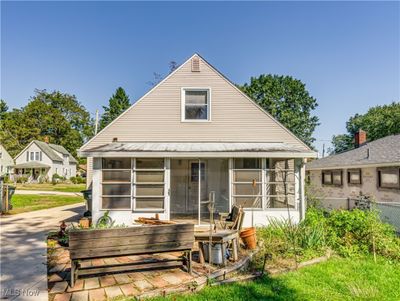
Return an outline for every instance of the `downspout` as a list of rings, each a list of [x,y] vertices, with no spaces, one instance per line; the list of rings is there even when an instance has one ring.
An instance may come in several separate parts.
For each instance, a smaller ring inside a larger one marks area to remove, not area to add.
[[[305,188],[305,165],[307,161],[307,159],[303,158],[300,163],[299,168],[300,168],[299,173],[299,190],[300,202],[299,207],[300,221],[304,219],[305,218],[306,210]]]

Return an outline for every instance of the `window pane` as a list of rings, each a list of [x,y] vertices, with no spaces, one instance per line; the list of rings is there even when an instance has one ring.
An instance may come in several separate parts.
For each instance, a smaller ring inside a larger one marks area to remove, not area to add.
[[[103,158],[102,164],[102,168],[105,169],[130,169],[131,167],[131,158]]]
[[[164,194],[164,185],[139,185],[139,183],[136,187],[136,196],[163,196]]]
[[[139,169],[164,169],[164,159],[160,158],[155,158],[157,159],[151,158],[148,158],[144,159],[136,159],[136,168]]]
[[[387,173],[383,171],[381,173],[381,183],[383,184],[396,185],[398,182],[398,175],[394,173]]]
[[[295,208],[295,202],[294,195],[287,195],[286,197],[284,196],[270,197],[268,201],[267,202],[267,207],[270,208],[287,208],[287,207],[291,208]]]
[[[130,209],[131,207],[131,198],[129,197],[102,197],[102,209]]]
[[[240,171],[236,170],[235,172],[234,170],[234,181],[237,182],[253,182],[253,180],[256,180],[257,182],[261,182],[261,171],[244,171],[246,170]]]
[[[237,169],[257,169],[261,168],[261,163],[260,159],[256,158],[236,158],[234,161],[234,168]]]
[[[30,160],[33,161],[34,159],[34,152],[30,152]]]
[[[164,182],[164,172],[153,172],[141,171],[137,171],[136,174],[136,182],[138,183],[160,182],[160,183]]]
[[[234,204],[240,206],[241,206],[244,208],[262,208],[262,198],[260,197],[234,197]]]
[[[207,104],[207,91],[185,91],[185,104],[208,105]]]
[[[323,173],[323,180],[324,184],[331,184],[332,182],[332,180],[331,173]]]
[[[277,195],[294,194],[295,190],[295,184],[293,183],[285,183],[287,184],[281,183],[283,184],[267,184],[267,195]]]
[[[208,118],[208,114],[207,105],[188,105],[190,106],[185,106],[185,119],[192,120],[197,120],[195,119],[202,120],[207,120]]]
[[[261,194],[261,184],[257,184],[256,187],[253,187],[252,184],[234,184],[234,190],[233,194],[236,195],[252,195],[256,196]]]
[[[102,194],[105,195],[130,195],[131,193],[131,185],[129,184],[103,184],[103,189]]]
[[[35,160],[38,161],[39,161],[39,152],[35,152]]]
[[[130,182],[131,180],[131,172],[130,170],[122,171],[118,170],[112,171],[108,171],[104,170],[103,173],[103,182]]]
[[[333,172],[333,184],[337,185],[341,185],[342,183],[341,176],[342,178],[342,176],[341,172]]]
[[[136,209],[163,209],[164,207],[164,199],[162,198],[137,198],[136,201]]]

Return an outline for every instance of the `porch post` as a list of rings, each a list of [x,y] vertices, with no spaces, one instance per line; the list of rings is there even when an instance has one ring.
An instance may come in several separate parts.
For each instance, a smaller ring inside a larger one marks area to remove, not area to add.
[[[171,187],[170,185],[171,181],[170,158],[165,158],[165,182],[164,186],[165,196],[164,200],[165,204],[164,203],[165,208],[164,208],[167,221],[168,220],[170,220],[170,201]]]
[[[229,203],[229,211],[227,212],[231,212],[232,208],[233,200],[232,194],[233,184],[233,158],[229,158],[228,164],[229,174],[229,188],[228,193],[229,193],[228,197]]]
[[[296,180],[298,187],[297,192],[298,190],[299,205],[299,209],[298,207],[299,212],[300,220],[303,220],[305,217],[306,209],[305,188],[305,159],[298,159],[296,164],[297,168],[296,175]]]

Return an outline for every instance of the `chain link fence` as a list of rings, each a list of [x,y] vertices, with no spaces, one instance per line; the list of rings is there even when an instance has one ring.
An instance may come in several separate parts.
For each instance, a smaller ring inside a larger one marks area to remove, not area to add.
[[[346,210],[351,210],[357,208],[364,210],[370,210],[374,205],[379,214],[382,221],[390,224],[395,227],[396,231],[400,236],[400,202],[377,202],[373,203],[366,198],[362,196],[359,198],[322,198],[320,201],[320,206],[328,210],[335,210],[339,209]]]

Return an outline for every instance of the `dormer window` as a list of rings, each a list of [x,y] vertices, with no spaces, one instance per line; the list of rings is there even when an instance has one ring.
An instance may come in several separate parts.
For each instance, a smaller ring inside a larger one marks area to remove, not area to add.
[[[211,121],[210,98],[210,88],[182,88],[182,115],[181,117],[182,121],[192,122],[205,121]]]

